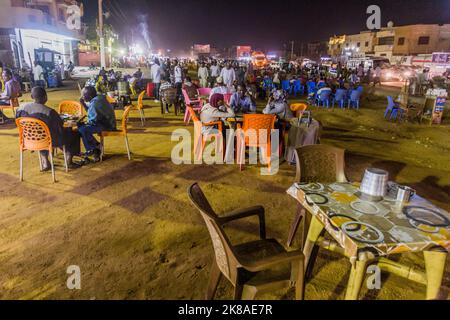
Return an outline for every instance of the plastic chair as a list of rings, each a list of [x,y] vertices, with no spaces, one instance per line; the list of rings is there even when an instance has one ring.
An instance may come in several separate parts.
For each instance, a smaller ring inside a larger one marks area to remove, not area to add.
[[[48,151],[50,159],[53,182],[56,182],[56,178],[55,173],[53,159],[53,148],[51,135],[48,126],[42,121],[35,118],[28,117],[24,117],[16,119],[16,124],[19,130],[20,165],[20,181],[23,181],[23,151],[38,151],[39,154],[40,166],[42,172],[42,166],[41,157],[39,151]],[[68,170],[68,166],[65,149],[63,145],[64,160],[66,173]]]
[[[330,104],[330,99],[332,91],[330,90],[325,90],[320,93],[320,96],[319,93],[316,97],[316,106],[320,106],[321,104],[326,107],[329,108]]]
[[[196,114],[192,107],[187,107],[188,111],[191,113],[191,117],[193,121],[194,125],[194,154],[197,160],[201,160],[202,158],[203,151],[205,147],[207,141],[214,137],[216,140],[216,148],[215,152],[217,153],[221,152],[221,147],[223,147],[222,127],[222,122],[218,121],[207,123],[202,123]],[[217,131],[211,134],[203,134],[202,131],[203,126],[217,126]],[[222,143],[217,143],[217,141],[221,141]]]
[[[224,102],[228,105],[230,104],[231,98],[233,94],[231,93],[227,93],[223,95],[224,97]]]
[[[127,150],[128,159],[131,160],[131,152],[129,147],[128,134],[127,124],[130,111],[133,107],[132,105],[125,107],[121,123],[121,128],[117,130],[113,131],[103,131],[99,134],[100,138],[101,157],[100,157],[102,162],[103,161],[103,157],[105,153],[104,150],[105,150],[104,139],[105,137],[118,136],[124,137],[125,141],[125,145]]]
[[[256,147],[261,149],[261,152],[265,147],[268,165],[270,171],[271,163],[271,132],[274,128],[276,117],[276,115],[254,114],[244,114],[242,129],[239,123],[238,126],[238,131],[236,135],[237,139],[237,162],[240,167],[241,172],[245,163],[245,147]],[[259,130],[267,130],[267,141],[259,141]]]
[[[4,111],[6,109],[11,109],[13,114],[14,119],[15,117],[15,108],[19,108],[19,102],[18,98],[11,98],[10,100],[10,104],[5,106],[1,105],[0,106],[0,111]],[[3,117],[0,118],[0,123],[4,123],[5,121]]]
[[[302,103],[298,103],[290,105],[291,112],[292,110],[296,118],[297,118],[301,117],[302,113],[307,109],[307,105]]]
[[[63,101],[59,103],[58,109],[58,113],[61,114],[66,114],[75,116],[79,117],[83,117],[84,109],[80,102],[76,101],[72,101],[66,100],[68,101]]]
[[[293,84],[293,92],[296,97],[299,92],[302,96],[304,93],[305,89],[301,82],[301,80],[295,80]]]
[[[323,183],[340,182],[348,182],[345,173],[345,160],[344,158],[345,150],[326,145],[310,145],[297,148],[295,152],[296,164],[296,174],[294,183],[306,183],[319,182]],[[303,218],[304,219],[306,214],[305,209],[297,212],[296,216],[291,226],[288,237],[287,246],[290,247],[297,231],[299,225]],[[303,247],[307,229],[308,226],[304,223],[303,225],[302,246]]]
[[[311,93],[312,93],[317,91],[316,87],[316,83],[313,81],[308,81],[306,85],[307,85],[308,94]]]
[[[162,91],[161,90],[160,98],[161,114],[164,114],[164,106],[174,105],[174,109],[175,115],[178,115],[180,106],[179,96],[178,96],[176,88],[168,88]]]
[[[207,96],[209,97],[211,93],[212,88],[199,88],[198,91],[198,96]]]
[[[291,85],[289,80],[283,80],[281,83],[282,90],[286,91],[288,93],[292,92],[291,91]]]
[[[146,92],[145,90],[141,92],[138,97],[137,105],[136,107],[139,112],[141,121],[141,125],[144,126],[145,124],[144,104],[143,102],[144,94],[145,96]]]
[[[392,96],[387,96],[388,104],[385,111],[384,118],[386,118],[388,117],[388,115],[390,120],[394,119],[398,119],[397,118],[399,111],[399,109],[401,114],[402,110],[396,102],[394,101]]]
[[[364,89],[363,86],[358,86],[356,90],[362,95]]]
[[[352,106],[357,108],[358,110],[360,106],[360,99],[361,93],[357,90],[353,90],[350,95],[350,97],[348,101],[348,108],[352,107]]]
[[[234,300],[245,300],[254,299],[257,294],[269,292],[291,287],[295,287],[295,298],[299,300],[303,299],[304,293],[304,256],[300,250],[287,252],[283,246],[274,239],[266,239],[265,220],[264,208],[260,206],[245,209],[237,210],[219,217],[212,208],[198,184],[195,183],[188,188],[188,195],[191,201],[199,211],[205,222],[211,238],[215,255],[215,260],[212,265],[209,282],[205,298],[209,300],[214,298],[219,283],[222,275],[234,286]],[[259,240],[247,242],[237,245],[232,245],[222,226],[230,222],[250,217],[257,216],[259,220]]]
[[[346,107],[345,106],[345,102],[347,97],[347,90],[345,89],[337,89],[335,94],[333,98],[332,105],[334,109],[334,107],[336,102],[337,102],[339,107],[342,108]]]
[[[189,123],[191,119],[191,114],[188,109],[188,107],[190,107],[195,111],[200,111],[202,108],[203,104],[202,100],[198,99],[199,100],[191,100],[188,95],[186,91],[187,90],[182,89],[182,93],[185,101],[186,109],[185,114],[184,121],[186,125],[189,124]]]

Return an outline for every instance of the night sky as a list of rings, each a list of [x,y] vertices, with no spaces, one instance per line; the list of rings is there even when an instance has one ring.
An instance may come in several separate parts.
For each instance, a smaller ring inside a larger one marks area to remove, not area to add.
[[[157,48],[169,48],[173,50],[186,50],[195,43],[202,44],[209,44],[219,47],[247,44],[265,50],[283,49],[283,44],[293,40],[298,43],[328,39],[333,34],[357,33],[362,30],[366,30],[366,8],[373,3],[381,6],[382,26],[386,26],[388,21],[394,21],[394,25],[426,23],[450,23],[450,0],[337,0],[333,1],[321,0],[274,0],[270,1],[254,0],[104,0],[104,11],[111,11],[111,17],[105,21],[112,24],[121,35],[130,37],[133,29],[136,42],[141,40],[138,24],[139,19],[147,21],[153,45]],[[97,14],[97,0],[83,0],[85,7],[85,19],[92,21]]]

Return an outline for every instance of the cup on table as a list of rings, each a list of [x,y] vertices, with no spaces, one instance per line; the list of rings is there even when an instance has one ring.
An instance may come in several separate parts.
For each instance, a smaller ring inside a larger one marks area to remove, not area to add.
[[[404,204],[410,202],[411,198],[416,194],[416,191],[413,189],[407,186],[398,186],[396,200],[399,205]]]

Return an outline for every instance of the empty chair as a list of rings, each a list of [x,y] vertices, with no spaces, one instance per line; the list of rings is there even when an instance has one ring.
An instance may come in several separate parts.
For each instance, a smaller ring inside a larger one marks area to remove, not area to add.
[[[296,162],[296,174],[294,182],[299,183],[305,183],[318,182],[322,183],[343,182],[347,182],[347,180],[344,169],[345,169],[345,162],[344,158],[345,150],[326,145],[311,145],[297,148],[295,152]],[[297,214],[290,228],[287,245],[291,246],[299,225],[303,218],[303,221],[306,213],[305,210],[300,210]],[[302,245],[303,246],[308,226],[304,222],[303,226]]]
[[[80,102],[76,101],[72,101],[66,100],[68,101],[63,101],[59,104],[58,109],[58,113],[61,114],[66,114],[74,116],[81,117],[84,113],[84,109]]]
[[[215,255],[215,260],[212,264],[209,283],[206,293],[206,299],[213,299],[222,275],[234,286],[234,299],[241,300],[254,299],[257,294],[274,291],[285,288],[295,287],[295,299],[303,299],[304,291],[304,256],[300,250],[288,252],[274,239],[266,239],[265,220],[264,208],[260,206],[235,211],[219,216],[214,211],[198,184],[196,182],[188,188],[188,195],[191,201],[199,211],[205,222],[211,238]],[[232,245],[223,228],[224,224],[252,216],[259,217],[259,240],[242,243],[238,245]]]
[[[307,85],[308,94],[311,93],[315,93],[317,91],[316,88],[316,84],[315,82],[310,80],[311,81],[308,81],[306,85]]]
[[[398,114],[399,112],[402,113],[402,109],[398,106],[400,105],[394,101],[392,96],[387,96],[388,104],[385,111],[384,118],[390,117],[388,118],[391,119],[397,119]]]
[[[307,108],[307,105],[302,103],[298,103],[290,105],[290,108],[291,110],[297,118],[300,117]]]
[[[328,109],[330,105],[330,99],[332,91],[331,90],[324,90],[319,93],[321,94],[317,94],[316,99],[316,106],[318,106],[322,105],[327,107]]]
[[[53,149],[52,138],[48,126],[42,121],[35,118],[27,117],[24,117],[16,119],[16,124],[19,130],[20,167],[20,181],[23,181],[23,152],[27,150],[30,151],[37,151],[39,154],[40,165],[42,171],[42,164],[39,151],[48,151],[51,167],[53,182],[56,182],[56,178],[55,173],[53,159]],[[63,147],[64,158],[66,173],[68,170],[68,165],[66,156],[65,147]]]
[[[339,107],[343,108],[345,107],[345,103],[347,99],[347,90],[345,89],[337,89],[335,95],[334,95],[332,104],[334,109],[334,106],[337,101]]]
[[[291,85],[289,80],[283,80],[281,83],[282,90],[286,91],[288,93],[292,92],[291,91]]]
[[[105,137],[118,136],[123,137],[125,141],[125,145],[127,150],[128,159],[131,160],[131,153],[129,145],[128,136],[128,132],[127,125],[129,113],[133,106],[129,106],[125,108],[123,115],[120,129],[113,131],[103,131],[99,134],[100,138],[101,156],[101,162],[103,159],[105,147],[104,139]]]
[[[361,93],[357,90],[353,90],[350,95],[350,97],[348,101],[348,108],[352,107],[352,106],[358,109],[359,109],[360,105],[360,101]]]
[[[199,88],[198,91],[198,95],[201,96],[207,96],[209,97],[211,93],[212,88]]]
[[[303,95],[305,89],[301,82],[301,80],[295,80],[293,83],[293,93],[296,97],[298,93],[299,94]]]
[[[144,96],[146,93],[146,91],[143,91],[139,94],[138,98],[137,105],[136,107],[139,112],[141,121],[141,125],[144,126],[145,122],[144,105],[143,100]]]
[[[202,108],[203,104],[202,100],[198,99],[196,100],[192,100],[190,99],[188,94],[187,94],[186,90],[182,89],[182,92],[184,99],[186,107],[184,120],[185,124],[189,124],[189,123],[191,119],[191,114],[188,109],[187,107],[191,107],[194,111],[200,111]]]

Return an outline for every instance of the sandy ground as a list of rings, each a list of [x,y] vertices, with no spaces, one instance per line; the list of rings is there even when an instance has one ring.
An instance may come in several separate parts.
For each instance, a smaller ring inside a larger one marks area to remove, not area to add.
[[[236,166],[174,165],[169,159],[174,143],[170,141],[172,130],[185,127],[181,116],[160,115],[158,106],[147,100],[147,121],[145,127],[140,126],[137,113],[131,115],[130,145],[133,152],[133,161],[127,161],[123,140],[119,138],[106,138],[106,160],[65,174],[61,153],[56,160],[58,184],[51,183],[51,174],[39,172],[37,153],[25,155],[25,182],[20,183],[18,177],[18,134],[14,125],[0,126],[1,153],[0,162],[0,299],[201,299],[204,295],[213,254],[210,237],[199,214],[188,201],[186,189],[191,183],[198,181],[218,213],[223,213],[233,209],[260,204],[266,207],[268,236],[285,243],[289,227],[295,213],[296,202],[284,193],[293,182],[294,168],[284,163],[276,176],[260,176],[258,166],[249,166],[241,173]],[[371,96],[370,101],[364,100],[360,111],[338,110],[313,110],[314,116],[325,124],[321,142],[346,149],[347,174],[351,180],[360,180],[365,167],[372,166],[388,169],[392,179],[411,186],[437,205],[450,210],[449,118],[442,126],[391,123],[383,119],[386,98]],[[335,254],[320,251],[312,279],[306,286],[306,299],[343,299],[350,267],[347,260]],[[388,274],[383,274],[381,290],[362,290],[361,299],[424,299],[426,287]],[[257,220],[252,218],[228,226],[226,230],[234,244],[254,238],[257,233]],[[78,93],[74,84],[64,89],[49,92],[49,104],[54,108],[61,99],[77,99]],[[81,270],[81,290],[68,290],[66,269],[71,265],[78,265]],[[408,254],[392,258],[418,268],[424,269],[422,254]],[[216,296],[220,299],[232,299],[232,287],[223,279]],[[271,299],[291,299],[294,293],[282,291],[261,297]],[[450,280],[448,263],[441,297],[447,298]]]

